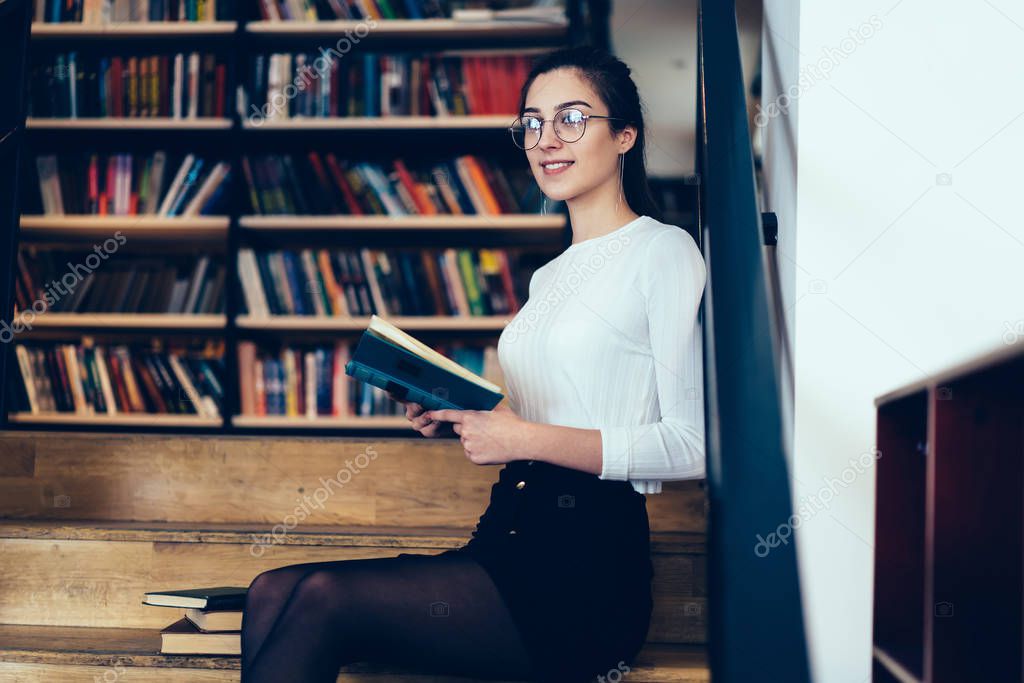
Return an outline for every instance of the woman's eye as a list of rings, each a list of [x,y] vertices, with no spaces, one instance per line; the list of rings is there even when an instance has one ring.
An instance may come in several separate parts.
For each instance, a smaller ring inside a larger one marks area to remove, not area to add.
[[[573,125],[576,125],[582,122],[582,113],[576,110],[570,110],[562,113],[560,117],[562,123]]]
[[[522,120],[525,128],[534,130],[541,128],[541,123],[539,119],[533,118],[525,118]]]

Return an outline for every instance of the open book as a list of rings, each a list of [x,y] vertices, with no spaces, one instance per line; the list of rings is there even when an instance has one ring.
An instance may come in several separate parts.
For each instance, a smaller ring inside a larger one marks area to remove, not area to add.
[[[427,346],[379,316],[373,315],[367,329],[360,339],[352,358],[345,366],[346,373],[356,379],[384,389],[401,398],[421,404],[428,410],[447,408],[482,410],[490,410],[502,400],[501,387],[472,372]]]

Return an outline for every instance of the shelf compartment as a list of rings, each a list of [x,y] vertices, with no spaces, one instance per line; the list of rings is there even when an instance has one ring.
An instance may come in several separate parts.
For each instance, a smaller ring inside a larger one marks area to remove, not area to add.
[[[892,665],[919,680],[922,674],[924,654],[924,602],[922,590],[925,571],[925,537],[928,395],[924,389],[879,407],[877,415],[877,448],[881,456],[876,461],[876,493],[874,639],[876,656],[891,673]]]

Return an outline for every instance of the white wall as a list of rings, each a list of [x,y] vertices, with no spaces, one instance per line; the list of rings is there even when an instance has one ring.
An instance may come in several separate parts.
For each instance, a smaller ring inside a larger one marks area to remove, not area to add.
[[[784,432],[787,445],[791,447],[793,424],[793,375],[792,356],[795,352],[795,310],[789,303],[796,299],[796,193],[798,174],[796,147],[799,113],[799,99],[777,100],[793,84],[798,82],[800,65],[799,42],[800,0],[765,0],[763,14],[764,24],[762,46],[762,88],[761,103],[754,118],[753,135],[760,130],[763,142],[762,159],[763,166],[762,210],[776,212],[780,226],[779,239],[774,252],[774,267],[778,274],[783,323],[778,330],[783,342],[779,347],[781,390],[786,399],[783,403]],[[765,109],[768,102],[778,102],[779,108],[776,115],[769,116]]]
[[[648,171],[651,176],[666,177],[691,175],[694,171],[696,108],[696,38],[697,0],[614,0],[610,19],[612,51],[628,64],[646,110]],[[756,68],[756,58],[760,45],[760,0],[737,0],[743,70],[748,90]]]
[[[782,220],[783,238],[793,259],[794,287],[787,295],[795,334],[795,495],[833,499],[799,527],[798,536],[815,680],[821,683],[864,683],[869,680],[874,522],[874,471],[849,464],[875,445],[873,398],[892,388],[1008,342],[1024,344],[1024,228],[1020,170],[1024,148],[1024,82],[1021,73],[1024,6],[1011,0],[966,3],[949,0],[892,0],[849,3],[799,3],[799,27],[792,25],[795,12],[774,0],[766,3],[766,15],[791,22],[782,35],[797,39],[801,74],[824,59],[833,63],[829,77],[807,77],[799,94],[799,122],[770,122],[779,141],[786,127],[796,128],[796,193],[783,176],[791,165],[782,146],[773,145],[772,209],[796,210],[796,220]],[[862,25],[871,37],[844,41]]]

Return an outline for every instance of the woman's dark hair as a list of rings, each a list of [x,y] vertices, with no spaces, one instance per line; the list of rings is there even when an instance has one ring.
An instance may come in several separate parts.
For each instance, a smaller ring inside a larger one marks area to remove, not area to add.
[[[618,133],[631,123],[635,126],[637,133],[635,145],[624,155],[622,176],[625,200],[633,211],[641,215],[648,215],[657,220],[662,220],[662,215],[652,196],[647,177],[645,151],[645,128],[640,97],[629,66],[605,50],[593,46],[586,45],[561,49],[548,54],[535,63],[521,89],[518,111],[523,111],[528,90],[533,82],[539,75],[561,68],[575,69],[590,85],[609,109],[608,115],[623,119],[607,121],[612,135]]]

